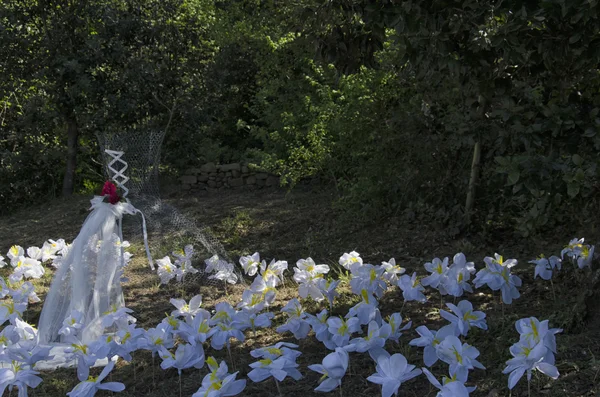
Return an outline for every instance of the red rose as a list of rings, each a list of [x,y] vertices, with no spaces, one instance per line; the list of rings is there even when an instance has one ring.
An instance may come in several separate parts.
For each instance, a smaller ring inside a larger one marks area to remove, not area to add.
[[[119,202],[120,198],[117,193],[117,189],[115,185],[111,182],[110,181],[106,181],[103,187],[101,194],[103,196],[109,196],[109,202],[114,205],[115,204]]]

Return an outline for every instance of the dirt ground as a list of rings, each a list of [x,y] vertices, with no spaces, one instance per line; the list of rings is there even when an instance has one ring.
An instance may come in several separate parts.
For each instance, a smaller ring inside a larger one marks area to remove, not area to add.
[[[481,351],[479,359],[488,369],[471,371],[469,384],[478,386],[472,396],[527,396],[527,385],[525,379],[509,394],[506,375],[501,372],[510,356],[508,348],[519,339],[514,326],[515,319],[532,316],[550,320],[550,326],[564,328],[564,332],[557,335],[559,380],[553,381],[540,374],[534,374],[531,390],[533,396],[592,396],[600,393],[600,294],[589,291],[589,272],[576,272],[568,264],[554,280],[554,294],[549,282],[533,278],[534,265],[526,263],[542,253],[548,256],[558,253],[571,238],[579,236],[594,244],[599,236],[588,226],[565,225],[536,238],[524,239],[506,232],[490,231],[452,236],[442,228],[420,220],[407,221],[399,217],[365,220],[336,210],[331,204],[335,196],[331,190],[317,189],[287,193],[277,190],[245,191],[227,191],[199,196],[178,194],[166,200],[190,219],[209,228],[232,259],[258,251],[262,258],[287,260],[291,269],[298,259],[310,256],[317,262],[334,266],[345,251],[357,250],[367,263],[378,264],[393,257],[408,271],[426,275],[422,264],[436,257],[452,256],[461,251],[481,269],[484,256],[492,256],[495,252],[520,261],[515,271],[522,279],[521,298],[504,308],[504,318],[498,295],[484,287],[467,297],[478,310],[486,311],[489,331],[472,330],[466,340]],[[219,301],[239,302],[244,285],[235,285],[226,291],[220,286],[206,286],[199,280],[181,285],[158,286],[159,280],[147,267],[141,242],[135,239],[132,248],[135,258],[127,269],[130,281],[124,285],[126,304],[134,310],[140,326],[148,328],[156,325],[172,308],[168,298],[203,294],[203,307],[210,309]],[[12,244],[40,246],[47,238],[73,240],[86,216],[90,197],[75,196],[34,207],[0,218],[0,253],[5,253]],[[297,361],[304,378],[298,382],[288,379],[281,383],[282,395],[313,396],[320,376],[307,368],[308,364],[320,363],[327,352],[312,336],[298,343],[291,334],[276,334],[275,327],[286,320],[278,313],[272,328],[258,331],[255,338],[249,331],[245,342],[232,344],[233,363],[227,363],[244,378],[253,359],[248,353],[252,349],[281,341],[297,342],[303,354]],[[176,370],[161,371],[158,358],[153,361],[149,353],[135,352],[133,363],[120,362],[112,377],[112,381],[122,381],[127,387],[122,396],[178,396],[179,380]],[[403,335],[400,344],[388,345],[390,353],[402,352],[411,364],[423,367],[422,350],[407,345],[416,335],[414,328],[422,324],[434,329],[443,323],[439,316],[440,298],[436,291],[428,291],[428,303],[407,302],[402,311],[403,319],[413,321],[413,328]],[[343,396],[372,396],[380,394],[380,387],[365,380],[376,370],[367,354],[352,353],[350,371],[343,380]],[[42,374],[44,381],[35,391],[35,396],[64,396],[76,383],[74,369]],[[437,392],[423,375],[402,385],[399,396],[434,396]],[[183,370],[181,385],[184,397],[197,391],[206,370]],[[401,309],[402,302],[401,290],[395,288],[389,290],[379,304],[384,317]],[[249,380],[243,396],[277,396],[277,390],[272,380],[257,384]],[[343,285],[343,293],[334,309],[334,315],[343,315],[357,301]],[[277,293],[276,313],[290,299],[298,296],[291,280]],[[42,298],[53,276],[51,271],[36,284]],[[42,303],[33,305],[27,315],[28,321],[36,325]],[[215,351],[208,347],[205,354],[228,360],[226,351]],[[445,367],[437,363],[432,372],[441,379]],[[321,308],[308,301],[305,306],[314,314]]]

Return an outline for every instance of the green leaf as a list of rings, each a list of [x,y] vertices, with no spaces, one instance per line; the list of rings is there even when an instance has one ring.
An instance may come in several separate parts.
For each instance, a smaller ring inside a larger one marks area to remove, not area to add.
[[[509,172],[508,179],[508,186],[514,185],[518,182],[520,177],[520,173],[519,170],[512,170]]]
[[[500,156],[496,156],[494,159],[496,163],[504,167],[508,166],[509,162],[509,161],[506,157]]]
[[[575,153],[572,157],[572,159],[573,163],[577,166],[581,166],[581,165],[583,162],[583,160],[580,155],[576,154]]]
[[[590,127],[586,129],[583,135],[583,137],[587,137],[590,138],[595,136],[597,131]]]
[[[569,183],[568,186],[567,192],[569,196],[569,197],[573,198],[577,196],[579,194],[580,188],[579,184],[573,183]]]
[[[562,201],[562,195],[560,193],[556,193],[554,197],[554,201],[555,205],[559,205]]]

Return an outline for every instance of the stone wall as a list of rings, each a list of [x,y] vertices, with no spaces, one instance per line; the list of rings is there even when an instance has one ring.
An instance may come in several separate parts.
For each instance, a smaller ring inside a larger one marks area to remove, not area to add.
[[[207,163],[198,168],[189,169],[179,178],[183,190],[194,191],[206,190],[210,191],[215,190],[235,188],[243,188],[256,189],[266,187],[276,187],[280,185],[279,177],[263,172],[256,172],[249,169],[247,165],[237,163],[216,165],[215,163]]]

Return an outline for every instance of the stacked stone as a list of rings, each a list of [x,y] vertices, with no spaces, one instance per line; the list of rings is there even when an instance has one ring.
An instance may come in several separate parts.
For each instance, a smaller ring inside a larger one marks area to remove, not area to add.
[[[237,163],[217,165],[211,162],[203,165],[199,168],[188,169],[180,179],[183,190],[194,191],[198,191],[202,190],[213,191],[225,189],[236,189],[243,188],[254,189],[266,187],[279,186],[279,177],[263,172],[255,172],[249,169],[247,165]]]

